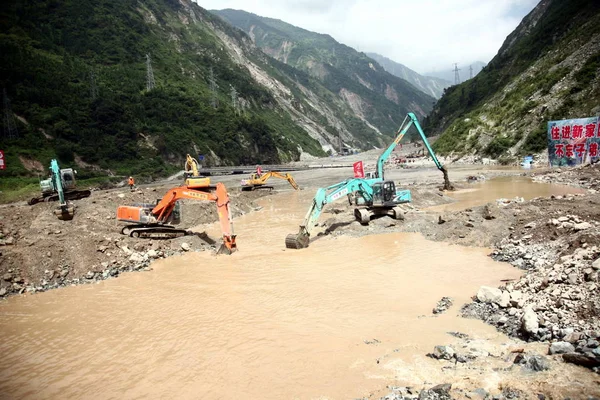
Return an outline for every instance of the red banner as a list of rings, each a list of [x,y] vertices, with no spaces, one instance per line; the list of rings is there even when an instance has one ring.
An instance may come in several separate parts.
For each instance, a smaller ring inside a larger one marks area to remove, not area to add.
[[[0,170],[4,170],[6,167],[5,163],[5,159],[3,150],[0,150]]]
[[[365,176],[364,172],[363,163],[362,161],[358,161],[353,164],[354,173],[354,177],[357,178],[364,178]]]

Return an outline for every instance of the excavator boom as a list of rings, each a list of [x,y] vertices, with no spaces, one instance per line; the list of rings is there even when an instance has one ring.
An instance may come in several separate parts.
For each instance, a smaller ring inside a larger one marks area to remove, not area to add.
[[[354,192],[360,192],[363,198],[367,201],[372,200],[372,193],[373,195],[372,185],[379,181],[379,179],[371,179],[354,178],[323,188],[318,189],[313,200],[311,205],[297,234],[288,234],[285,241],[287,248],[292,248],[299,249],[308,247],[311,231],[316,225],[320,215],[325,205],[345,197]]]
[[[199,178],[200,177],[199,166],[197,161],[189,154],[187,154],[186,157],[186,161],[184,165],[184,177],[186,180],[191,177],[195,178]]]
[[[137,224],[123,227],[122,233],[135,237],[158,238],[169,238],[193,234],[192,232],[174,228],[171,224],[178,222],[174,212],[178,200],[189,199],[204,201],[212,201],[216,203],[223,239],[223,243],[218,253],[230,254],[237,250],[230,207],[230,200],[225,186],[218,182],[216,186],[204,185],[185,185],[170,189],[154,207],[146,205],[138,206],[119,206],[117,210],[117,220]]]
[[[394,140],[379,157],[377,163],[377,169],[376,173],[378,178],[384,179],[384,164],[413,124],[415,126],[429,154],[432,158],[437,168],[443,173],[444,181],[444,190],[454,190],[454,189],[449,180],[448,173],[446,169],[438,159],[435,153],[431,147],[414,113],[408,113],[397,132],[397,136]]]

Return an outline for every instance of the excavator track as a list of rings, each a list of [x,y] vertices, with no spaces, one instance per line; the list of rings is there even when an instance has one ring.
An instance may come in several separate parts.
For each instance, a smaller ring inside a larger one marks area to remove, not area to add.
[[[76,200],[88,197],[92,194],[90,190],[75,190],[77,191],[64,192],[65,200],[69,201],[72,200]],[[58,194],[52,194],[52,195],[33,198],[28,201],[28,205],[33,205],[42,202],[58,201],[59,199]]]
[[[271,192],[274,188],[274,186],[264,185],[257,185],[255,186],[244,186],[240,189],[243,191],[252,191],[260,189],[269,189]]]
[[[194,232],[167,226],[125,226],[121,231],[122,234],[136,238],[159,239],[169,239],[196,234]]]

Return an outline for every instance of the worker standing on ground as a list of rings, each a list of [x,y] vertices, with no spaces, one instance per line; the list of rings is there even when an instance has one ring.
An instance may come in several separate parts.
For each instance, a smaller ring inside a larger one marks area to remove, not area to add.
[[[262,170],[259,164],[258,166],[257,164],[256,169],[256,173],[258,178],[260,178],[262,174]]]
[[[128,180],[128,185],[129,183],[130,190],[133,190],[135,182],[134,183],[134,179],[131,175]]]

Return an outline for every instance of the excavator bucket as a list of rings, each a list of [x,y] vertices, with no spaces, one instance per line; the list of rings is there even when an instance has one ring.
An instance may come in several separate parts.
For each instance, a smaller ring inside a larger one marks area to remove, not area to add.
[[[61,220],[72,220],[74,216],[74,207],[70,202],[66,204],[58,207],[54,210],[54,214]]]
[[[222,254],[229,255],[237,251],[237,246],[235,242],[235,237],[231,237],[231,238],[224,236],[223,238],[223,242],[219,248],[217,250],[216,254],[218,255]]]
[[[445,167],[442,167],[441,170],[443,174],[444,179],[444,183],[443,190],[446,191],[453,191],[454,189],[453,185],[451,184],[449,179],[448,172]]]
[[[298,249],[307,248],[309,245],[310,236],[306,233],[302,231],[296,234],[287,234],[285,241],[286,248],[294,249]]]

